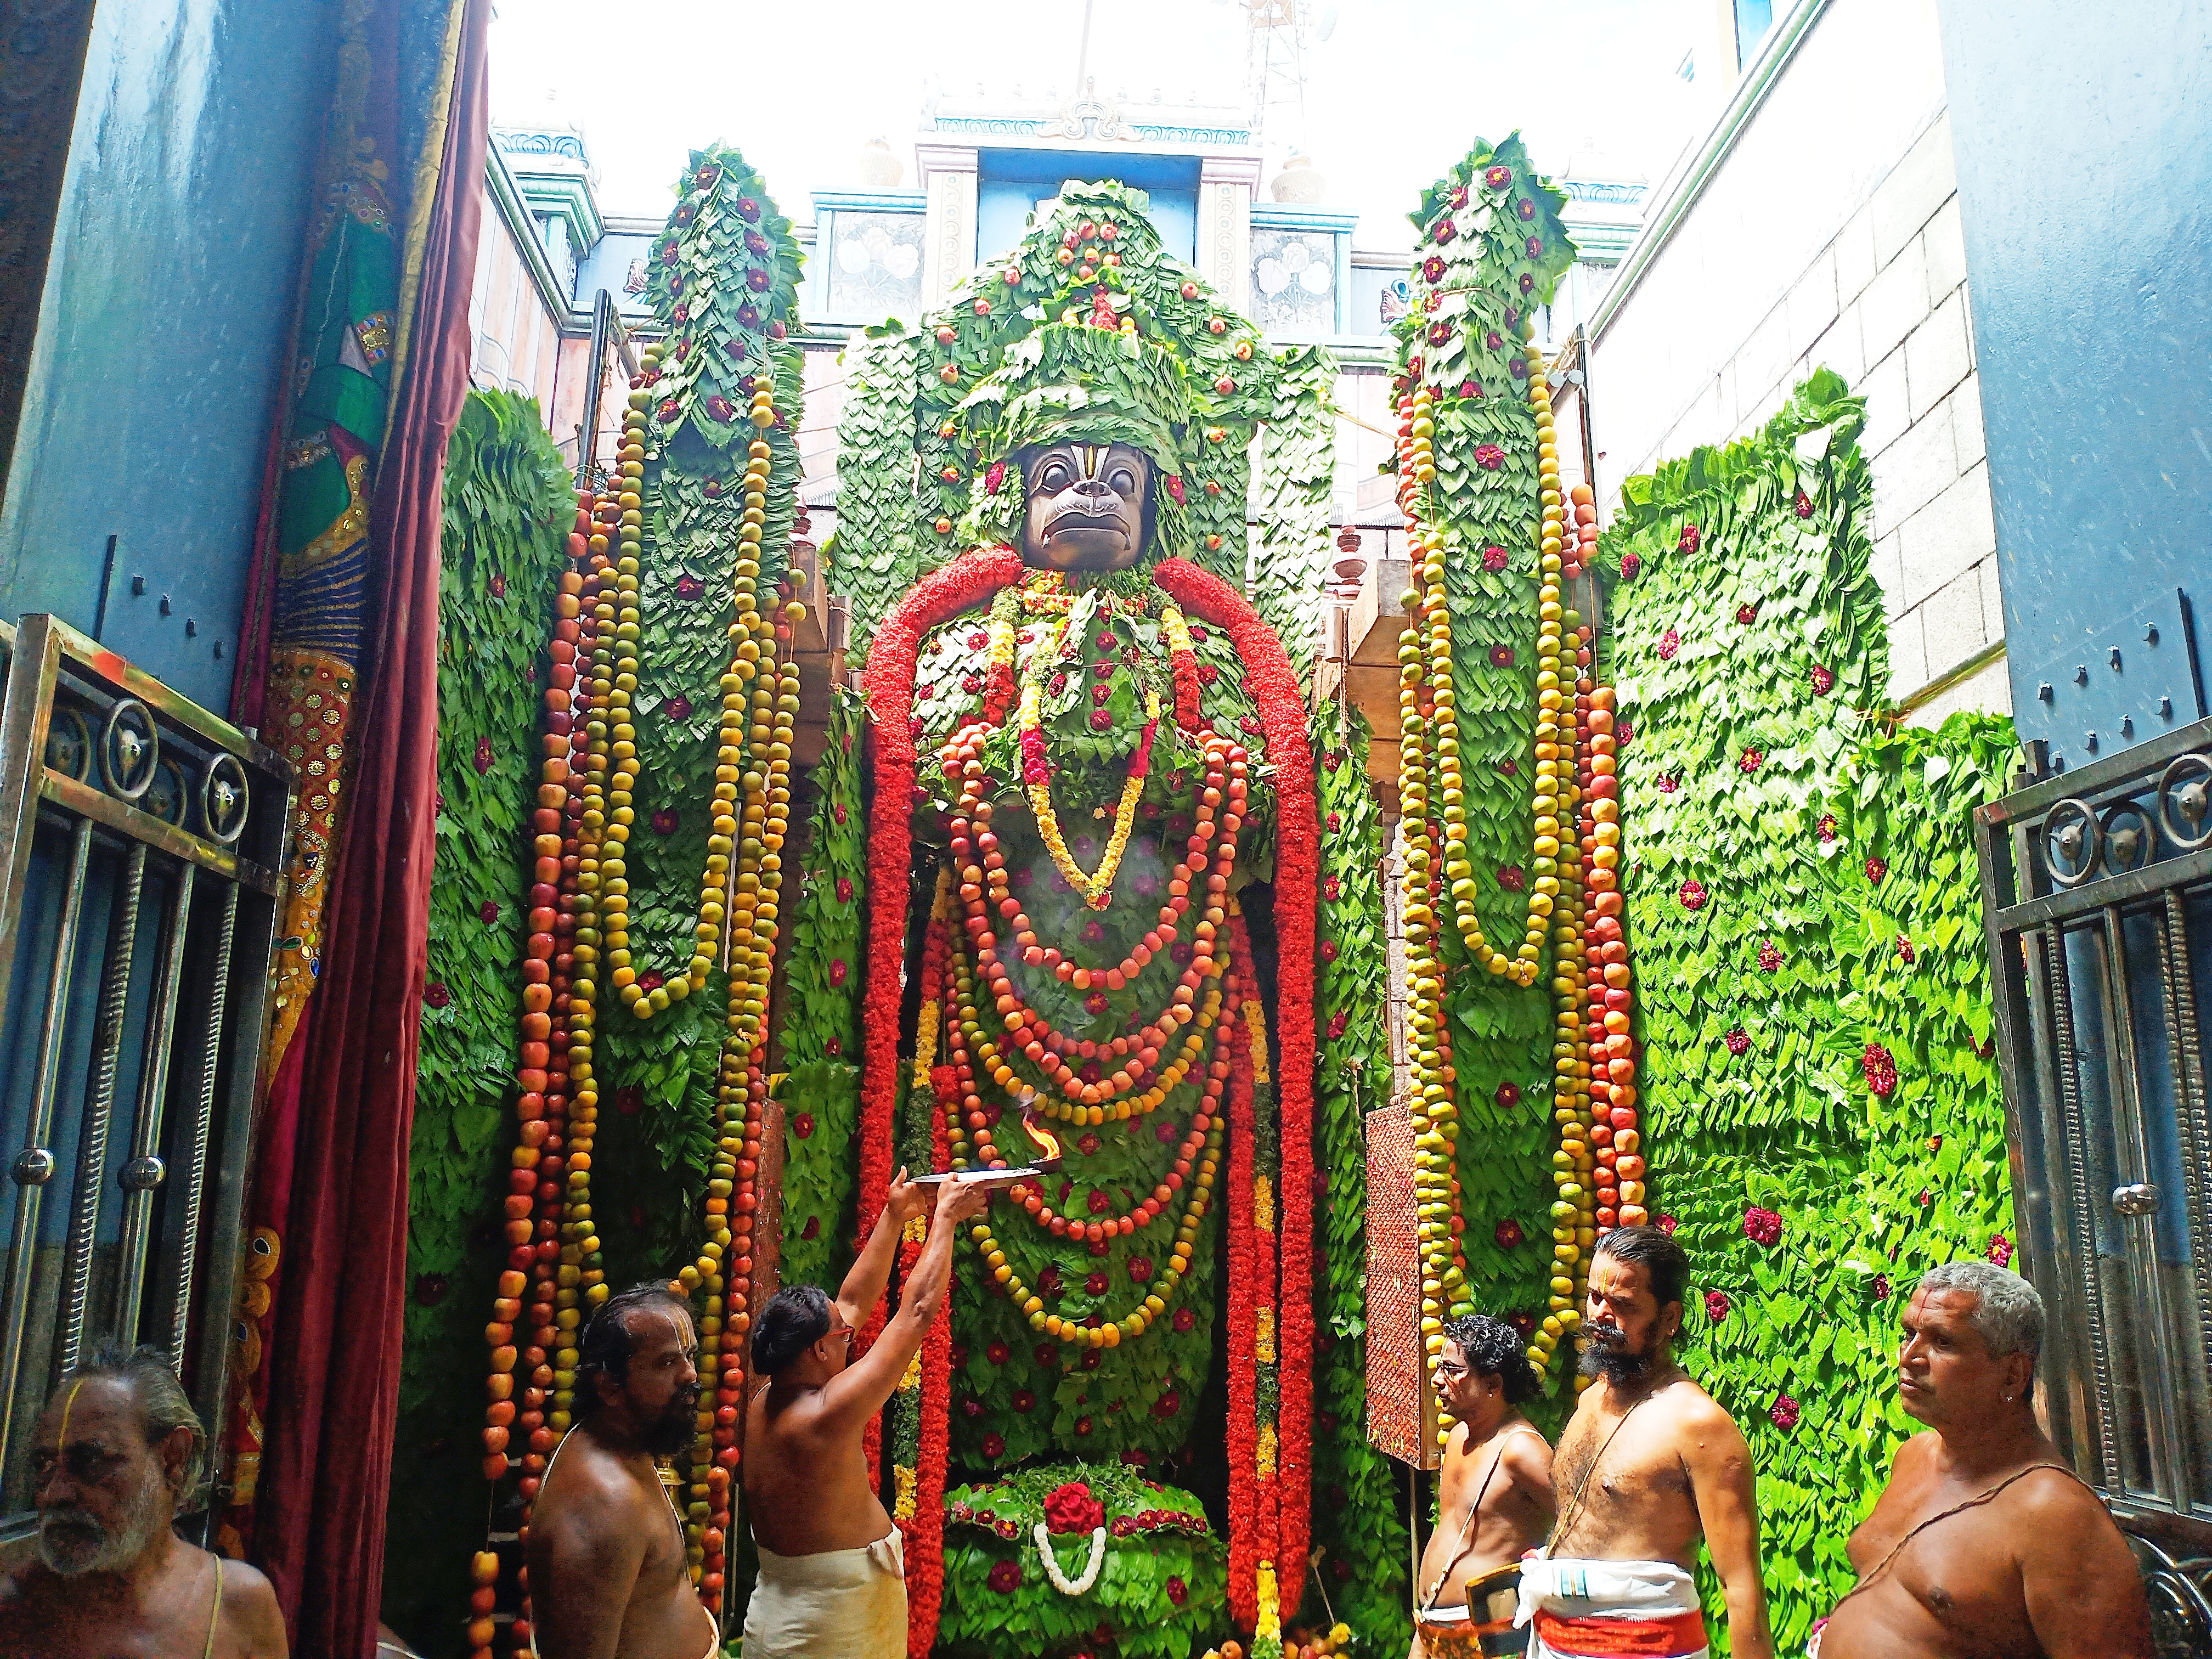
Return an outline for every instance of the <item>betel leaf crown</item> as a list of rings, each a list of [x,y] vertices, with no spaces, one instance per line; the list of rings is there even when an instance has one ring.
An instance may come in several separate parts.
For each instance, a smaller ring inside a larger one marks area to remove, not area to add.
[[[1152,516],[1154,558],[1188,555],[1188,529],[1176,493],[1181,489],[1190,409],[1181,367],[1173,354],[1128,331],[1079,322],[1047,324],[1006,349],[999,368],[962,403],[957,416],[984,468],[973,481],[970,507],[963,521],[964,538],[972,544],[1014,541],[1023,514],[1024,489],[1015,459],[1024,449],[1073,440],[1094,443],[1125,442],[1148,454],[1157,465]]]
[[[1022,495],[1012,466],[991,476],[1015,447],[1058,434],[1125,439],[1152,453],[1162,467],[1155,492],[1158,552],[1185,556],[1243,587],[1247,579],[1254,440],[1266,429],[1260,473],[1285,501],[1325,490],[1333,461],[1326,400],[1302,395],[1317,369],[1315,348],[1270,350],[1255,326],[1163,246],[1145,191],[1115,182],[1071,183],[1036,212],[1017,248],[980,264],[917,328],[894,321],[866,331],[846,349],[848,396],[841,419],[838,526],[829,551],[831,587],[849,599],[856,647],[920,577],[977,543],[1010,538]],[[1327,525],[1306,513],[1300,546],[1269,548],[1270,562],[1316,576],[1328,550]],[[1263,612],[1288,638],[1304,629],[1318,591],[1310,580]]]

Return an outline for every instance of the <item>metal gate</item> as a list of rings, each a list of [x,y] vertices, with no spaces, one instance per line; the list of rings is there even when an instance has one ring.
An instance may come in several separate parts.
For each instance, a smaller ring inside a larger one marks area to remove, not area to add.
[[[2212,720],[2205,720],[2043,781],[1977,811],[1975,827],[1996,1000],[1996,1040],[2004,1085],[2024,1268],[2045,1294],[2051,1319],[2042,1370],[2051,1435],[2127,1531],[2147,1573],[2161,1653],[2212,1652],[2212,1104],[2208,1103],[2207,994],[2212,994]]]
[[[287,761],[50,616],[31,615],[0,633],[7,668],[0,714],[0,1139],[14,1200],[0,1209],[6,1272],[0,1280],[0,1541],[32,1528],[23,1455],[43,1402],[59,1373],[105,1343],[152,1343],[170,1355],[211,1433],[219,1429],[249,1136],[293,778]]]

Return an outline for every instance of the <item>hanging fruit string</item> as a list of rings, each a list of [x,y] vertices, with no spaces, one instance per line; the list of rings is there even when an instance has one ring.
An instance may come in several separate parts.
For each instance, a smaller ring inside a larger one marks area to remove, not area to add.
[[[1589,991],[1576,967],[1586,908],[1583,848],[1575,828],[1576,810],[1583,793],[1579,765],[1587,690],[1580,663],[1567,654],[1564,630],[1580,621],[1564,609],[1562,585],[1567,524],[1544,357],[1532,347],[1525,361],[1536,422],[1541,526],[1539,544],[1538,706],[1534,747],[1537,801],[1535,882],[1530,906],[1551,927],[1554,949],[1554,1118],[1560,1141],[1553,1158],[1553,1260],[1548,1312],[1530,1341],[1531,1363],[1545,1367],[1579,1316],[1595,1234],[1589,1090]]]
[[[1494,975],[1533,985],[1547,925],[1548,903],[1540,906],[1532,892],[1524,939],[1512,957],[1489,945],[1475,910],[1479,890],[1470,860],[1452,658],[1452,635],[1445,581],[1447,538],[1435,525],[1434,396],[1425,386],[1401,405],[1401,471],[1412,477],[1415,487],[1407,493],[1409,542],[1423,554],[1416,573],[1420,584],[1406,603],[1409,621],[1401,640],[1400,664],[1417,669],[1430,710],[1416,738],[1424,762],[1433,757],[1443,824],[1442,873],[1449,896],[1449,914],[1470,957]],[[1547,794],[1545,777],[1539,773],[1534,803],[1537,819],[1556,816],[1556,799]],[[1540,829],[1534,856],[1539,861],[1557,853],[1545,854]]]

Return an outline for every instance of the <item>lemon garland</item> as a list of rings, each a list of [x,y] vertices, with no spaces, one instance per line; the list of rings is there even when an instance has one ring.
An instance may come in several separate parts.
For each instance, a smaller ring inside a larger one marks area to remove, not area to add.
[[[1408,733],[1408,757],[1424,764],[1433,755],[1443,826],[1442,857],[1452,918],[1470,956],[1493,975],[1533,985],[1553,902],[1546,890],[1547,864],[1559,854],[1556,776],[1536,781],[1534,856],[1540,875],[1529,898],[1525,939],[1511,957],[1492,947],[1483,933],[1475,908],[1478,889],[1467,850],[1468,835],[1452,663],[1449,610],[1445,590],[1445,537],[1434,525],[1434,401],[1425,386],[1413,395],[1409,434],[1402,451],[1417,485],[1411,536],[1423,554],[1417,573],[1422,586],[1407,603],[1408,623],[1401,638],[1400,663],[1415,671],[1410,687],[1426,692],[1431,708],[1419,727]],[[1540,688],[1539,708],[1557,709],[1556,685],[1547,694]]]
[[[1576,695],[1593,675],[1563,655],[1563,630],[1580,622],[1564,608],[1561,586],[1565,535],[1565,512],[1546,365],[1540,351],[1530,349],[1527,361],[1537,430],[1541,527],[1536,727],[1537,892],[1530,900],[1553,925],[1555,1018],[1553,1107],[1560,1144],[1553,1158],[1556,1197],[1552,1209],[1553,1253],[1548,1314],[1532,1339],[1528,1357],[1540,1369],[1547,1367],[1583,1303],[1596,1224],[1590,1134],[1590,1049],[1587,1029],[1589,994],[1580,966],[1586,900],[1582,842],[1572,828],[1580,794],[1574,777],[1583,732]]]
[[[718,1074],[714,1152],[705,1202],[707,1237],[696,1261],[676,1276],[685,1292],[707,1291],[700,1327],[702,1368],[726,1389],[743,1382],[744,1335],[750,1323],[745,1289],[724,1284],[721,1264],[733,1249],[733,1218],[750,1252],[751,1181],[766,1088],[762,1062],[789,804],[790,744],[799,699],[796,663],[778,660],[779,620],[758,605],[757,582],[771,453],[763,437],[750,444],[734,590],[733,658],[720,684],[723,697],[711,826],[693,953],[684,972],[648,990],[639,982],[628,945],[625,847],[635,819],[636,735],[630,712],[637,684],[644,451],[650,392],[632,392],[620,457],[617,558],[609,562],[605,534],[589,543],[598,587],[594,638],[613,648],[593,653],[580,844],[575,983],[571,994],[571,1067],[581,1109],[589,1083],[600,969],[637,1018],[647,1019],[704,986],[727,919],[727,1013]],[[715,1454],[729,1432],[709,1407],[698,1416],[685,1534],[694,1578],[728,1527],[730,1469]],[[565,1415],[573,1395],[574,1346],[560,1353],[556,1405]],[[762,433],[777,419],[765,374],[749,415]],[[562,1279],[579,1235],[590,1228],[587,1208],[568,1224]],[[573,1345],[576,1310],[560,1307],[563,1340]],[[592,1304],[605,1297],[603,1282],[586,1286]],[[658,367],[659,352],[647,351],[647,373]]]

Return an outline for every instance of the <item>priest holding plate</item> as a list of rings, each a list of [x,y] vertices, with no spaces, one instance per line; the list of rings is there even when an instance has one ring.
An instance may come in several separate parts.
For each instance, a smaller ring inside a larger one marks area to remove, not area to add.
[[[762,1565],[744,1631],[745,1652],[755,1659],[836,1654],[855,1659],[895,1659],[907,1651],[908,1618],[902,1536],[872,1486],[862,1447],[866,1425],[885,1406],[920,1349],[949,1286],[951,1246],[961,1224],[984,1212],[992,1191],[1035,1171],[978,1171],[941,1178],[926,1245],[903,1285],[899,1308],[865,1356],[851,1359],[851,1339],[884,1295],[905,1224],[930,1210],[927,1187],[901,1170],[890,1184],[885,1206],[835,1300],[814,1285],[787,1285],[769,1302],[752,1334],[753,1368],[765,1381],[749,1401],[743,1486]]]

